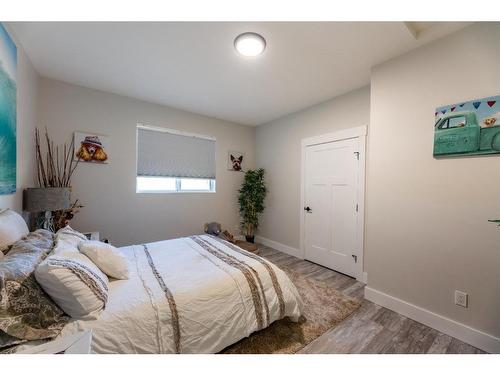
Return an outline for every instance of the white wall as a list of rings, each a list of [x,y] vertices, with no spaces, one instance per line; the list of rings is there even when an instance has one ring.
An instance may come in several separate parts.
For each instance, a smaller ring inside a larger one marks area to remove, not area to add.
[[[280,243],[296,249],[300,247],[300,212],[301,207],[300,196],[301,139],[317,135],[329,133],[337,130],[369,124],[370,102],[370,90],[368,86],[342,96],[257,127],[256,136],[256,165],[266,169],[266,181],[268,185],[269,191],[266,201],[266,209],[262,217],[261,224],[258,234],[263,237]]]
[[[73,179],[73,197],[78,199],[86,206],[75,217],[72,225],[82,231],[98,231],[117,245],[147,242],[200,233],[206,221],[219,221],[229,230],[235,232],[239,222],[237,202],[237,191],[242,180],[242,173],[227,171],[226,162],[228,149],[245,152],[246,168],[254,167],[255,128],[235,124],[129,98],[102,92],[48,79],[40,79],[39,124],[46,127],[57,142],[69,142],[74,131],[87,132],[110,136],[109,165],[79,164]],[[216,137],[216,175],[217,193],[201,193],[136,194],[136,128],[137,122]]]
[[[33,186],[35,174],[35,155],[33,138],[37,115],[36,110],[37,106],[38,76],[25,52],[8,26],[4,24],[4,26],[17,46],[17,55],[18,59],[17,64],[17,188],[16,193],[7,195],[0,195],[0,208],[11,208],[21,213],[22,207],[22,192],[24,188]]]
[[[368,141],[369,149],[368,159],[365,258],[369,287],[412,304],[500,338],[500,229],[486,220],[500,216],[500,160],[499,156],[444,159],[433,159],[433,129],[435,107],[500,94],[500,23],[472,25],[464,30],[376,67],[372,70],[371,89],[371,117]],[[455,288],[470,293],[470,306],[466,309],[454,305],[453,295]]]

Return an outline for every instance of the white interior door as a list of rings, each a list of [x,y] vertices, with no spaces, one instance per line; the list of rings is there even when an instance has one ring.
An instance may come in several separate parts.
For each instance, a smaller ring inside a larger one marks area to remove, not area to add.
[[[357,260],[361,261],[357,227],[358,204],[359,150],[359,138],[352,138],[314,145],[306,146],[305,152],[304,179],[304,213],[305,258],[309,260],[353,277],[357,277]]]

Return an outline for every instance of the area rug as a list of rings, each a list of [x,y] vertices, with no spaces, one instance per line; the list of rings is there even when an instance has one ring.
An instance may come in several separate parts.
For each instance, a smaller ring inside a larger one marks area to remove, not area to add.
[[[275,322],[265,329],[254,333],[248,337],[225,349],[220,353],[229,354],[289,354],[296,353],[319,336],[337,325],[360,307],[360,301],[345,295],[321,282],[313,280],[293,271],[282,267],[295,285],[303,301],[303,315],[298,322],[293,322],[287,318]]]

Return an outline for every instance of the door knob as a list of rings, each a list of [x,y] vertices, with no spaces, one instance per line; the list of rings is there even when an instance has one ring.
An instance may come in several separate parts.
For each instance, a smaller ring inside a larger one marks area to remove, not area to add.
[[[304,206],[304,210],[309,213],[312,212],[311,208],[308,206],[306,206],[305,208]]]

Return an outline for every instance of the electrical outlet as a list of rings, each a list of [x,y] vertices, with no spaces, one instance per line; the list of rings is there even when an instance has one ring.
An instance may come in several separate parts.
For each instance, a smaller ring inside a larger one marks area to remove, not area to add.
[[[468,294],[464,292],[457,290],[455,290],[455,304],[466,308],[468,307]]]

